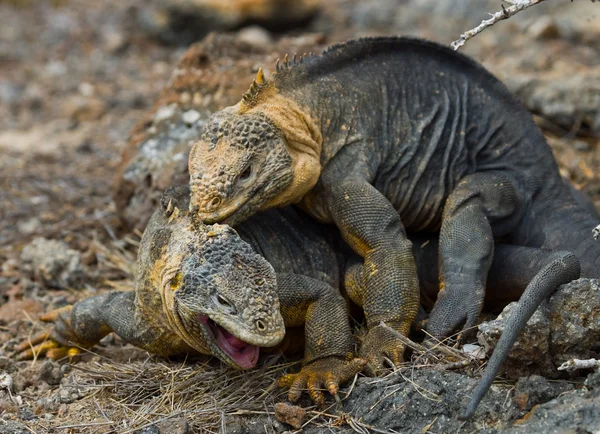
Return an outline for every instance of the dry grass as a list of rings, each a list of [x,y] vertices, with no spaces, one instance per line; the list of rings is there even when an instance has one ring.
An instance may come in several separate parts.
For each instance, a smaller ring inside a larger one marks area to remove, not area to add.
[[[225,366],[206,363],[173,363],[150,358],[141,362],[119,363],[110,362],[92,363],[82,366],[75,366],[72,383],[89,394],[86,398],[89,406],[93,401],[104,418],[104,432],[113,431],[125,434],[171,418],[184,417],[195,432],[221,432],[228,418],[235,415],[272,415],[273,404],[285,398],[284,391],[275,387],[276,381],[293,363],[274,364],[276,358],[271,356],[259,370],[249,371],[237,371]],[[64,424],[58,428],[66,428],[74,424]],[[103,407],[99,402],[109,404]]]
[[[181,361],[173,362],[155,357],[132,361],[115,361],[105,358],[98,362],[75,364],[67,386],[79,389],[85,397],[71,405],[68,414],[54,420],[54,428],[75,432],[130,433],[158,423],[180,417],[185,418],[193,432],[225,432],[227,421],[236,416],[261,416],[268,433],[273,429],[268,422],[274,418],[274,403],[286,400],[286,392],[276,386],[276,381],[292,367],[298,368],[299,362],[280,363],[277,356],[266,357],[259,369],[248,371],[238,371],[218,363]],[[408,382],[425,398],[436,401],[440,398],[413,380],[414,370],[426,368],[447,369],[472,367],[478,365],[445,341],[426,346],[415,343],[403,337],[404,343],[414,351],[411,361],[404,363],[386,376],[370,379],[369,383],[379,383],[396,376],[395,382]],[[109,277],[103,281],[102,287],[123,290],[134,289],[135,250],[139,242],[135,238],[120,240],[115,238],[105,244],[97,240],[92,240],[90,249],[97,259],[98,270]],[[330,407],[322,410],[315,409],[307,398],[303,399],[308,415],[303,427],[311,426],[329,429],[343,425],[358,433],[387,432],[367,424],[343,411],[343,402],[354,390],[355,380]],[[378,402],[395,393],[401,385],[386,385],[387,391]],[[357,335],[361,335],[361,325],[354,323]]]

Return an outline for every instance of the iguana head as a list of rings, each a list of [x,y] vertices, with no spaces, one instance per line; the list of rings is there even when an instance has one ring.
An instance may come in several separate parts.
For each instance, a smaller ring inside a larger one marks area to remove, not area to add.
[[[190,182],[193,209],[204,222],[226,221],[233,224],[243,220],[256,212],[267,202],[283,190],[292,182],[293,174],[292,161],[282,134],[262,113],[238,114],[236,108],[232,107],[215,114],[211,117],[203,135],[195,144],[191,152],[189,165],[191,178]]]
[[[205,223],[224,222],[231,224],[239,223],[257,211],[298,201],[314,186],[320,175],[320,158],[321,136],[312,119],[292,100],[279,94],[273,84],[267,83],[261,72],[242,102],[212,115],[201,138],[194,144],[189,157],[189,165],[191,194],[191,210]]]
[[[151,223],[144,235],[140,249],[149,249],[154,252],[149,259],[152,264],[151,272],[147,278],[152,281],[152,286],[160,288],[163,309],[171,328],[189,345],[200,352],[216,356],[226,363],[236,368],[247,369],[254,367],[258,360],[260,347],[276,346],[284,338],[285,330],[277,295],[275,272],[269,263],[240,238],[236,231],[227,225],[206,225],[195,222],[187,211],[189,190],[183,189],[188,193],[183,197],[166,193],[163,197],[164,208],[156,219],[162,224]],[[186,208],[179,208],[183,203]]]

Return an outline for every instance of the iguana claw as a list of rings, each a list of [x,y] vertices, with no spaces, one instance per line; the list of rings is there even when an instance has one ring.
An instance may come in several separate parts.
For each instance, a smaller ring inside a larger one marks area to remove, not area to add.
[[[308,389],[309,395],[314,402],[321,407],[325,405],[325,396],[321,390],[326,389],[332,395],[336,395],[339,389],[339,385],[343,384],[352,378],[364,368],[366,361],[359,358],[354,358],[349,360],[345,360],[335,357],[326,357],[328,358],[319,359],[303,367],[299,373],[293,374],[286,374],[279,379],[279,387],[289,388],[288,399],[292,402],[296,402],[301,396],[303,390]]]
[[[14,348],[16,360],[28,360],[37,358],[39,356],[43,355],[52,360],[58,360],[67,357],[71,360],[81,353],[81,347],[68,345],[63,344],[66,342],[76,343],[71,335],[70,315],[73,306],[68,306],[61,308],[40,317],[40,321],[55,323],[54,329],[43,331],[21,343]]]

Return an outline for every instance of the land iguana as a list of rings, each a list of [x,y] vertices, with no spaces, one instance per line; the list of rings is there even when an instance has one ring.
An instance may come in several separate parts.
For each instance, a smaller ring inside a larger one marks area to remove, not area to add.
[[[56,359],[79,353],[80,348],[90,348],[111,331],[133,344],[154,353],[164,355],[199,352],[216,356],[233,367],[247,369],[256,365],[259,350],[256,345],[274,345],[281,340],[282,320],[277,311],[279,304],[286,328],[305,325],[306,335],[304,366],[299,374],[289,374],[280,379],[280,385],[289,388],[289,399],[296,402],[306,387],[315,403],[323,404],[326,398],[319,389],[324,385],[331,394],[337,393],[337,387],[363,368],[363,361],[351,357],[352,343],[344,303],[337,289],[343,277],[346,287],[353,288],[360,284],[352,283],[362,274],[362,265],[356,256],[342,241],[338,232],[307,217],[292,207],[273,209],[257,214],[239,225],[236,232],[264,258],[258,258],[230,227],[219,225],[206,226],[195,224],[188,213],[179,211],[188,207],[189,192],[188,188],[176,188],[163,195],[163,207],[156,211],[142,238],[138,259],[135,292],[113,292],[89,298],[44,316],[43,320],[55,322],[54,330],[43,333],[16,348],[19,358],[26,359],[41,353]],[[473,411],[489,387],[522,328],[542,300],[560,285],[578,277],[559,270],[578,270],[577,259],[570,253],[498,244],[488,278],[486,300],[490,305],[503,305],[520,297],[519,306],[508,320],[506,330],[499,341],[470,405]],[[438,289],[436,238],[411,238],[424,298],[436,300]],[[272,269],[262,259],[267,258],[278,272],[276,294],[272,286]],[[348,294],[360,305],[362,291]],[[264,329],[257,321],[274,325]]]
[[[336,250],[328,245],[330,241],[316,225],[302,225],[297,213],[292,211],[263,216],[261,221],[248,221],[240,231],[248,242],[242,240],[236,231],[227,225],[203,225],[189,216],[189,188],[185,186],[168,190],[161,199],[163,205],[153,215],[143,235],[139,249],[134,291],[108,293],[88,298],[50,313],[41,319],[56,323],[53,328],[16,347],[18,359],[29,359],[40,353],[56,359],[77,354],[81,348],[91,348],[110,332],[114,332],[126,341],[152,353],[164,356],[201,353],[215,356],[236,369],[251,369],[257,364],[261,347],[273,347],[281,343],[287,328],[304,327],[305,335],[303,366],[299,373],[286,375],[280,382],[290,388],[289,397],[297,400],[305,388],[316,403],[323,404],[325,400],[321,387],[335,395],[339,386],[364,368],[364,361],[353,357],[353,342],[345,300],[338,290],[340,275]],[[277,276],[271,264],[278,270]]]
[[[494,239],[519,245],[574,252],[581,263],[582,277],[600,277],[600,247],[589,234],[600,218],[577,203],[560,176],[549,146],[530,114],[495,77],[471,59],[444,46],[423,40],[401,37],[384,37],[353,40],[330,47],[319,56],[285,57],[269,80],[261,70],[239,103],[214,114],[201,137],[192,148],[189,161],[192,211],[206,222],[238,223],[260,210],[296,203],[318,221],[335,223],[347,243],[365,260],[353,290],[363,302],[368,332],[359,354],[375,374],[383,368],[386,357],[396,364],[402,360],[404,346],[391,330],[379,326],[382,321],[405,336],[416,317],[419,304],[419,285],[411,244],[405,232],[440,231],[439,252],[440,293],[426,328],[435,337],[447,336],[462,323],[465,329],[474,325],[483,305],[486,279],[494,256]],[[578,273],[577,269],[555,269],[558,281]]]

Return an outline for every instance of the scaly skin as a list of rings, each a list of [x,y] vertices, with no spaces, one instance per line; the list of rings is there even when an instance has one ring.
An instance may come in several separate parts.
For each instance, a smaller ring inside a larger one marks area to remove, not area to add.
[[[189,189],[185,186],[168,190],[163,196],[162,205],[154,214],[142,238],[138,255],[135,292],[113,292],[89,298],[44,316],[42,320],[55,323],[54,328],[17,347],[18,358],[27,359],[41,353],[56,359],[77,354],[80,348],[90,348],[112,331],[127,341],[152,353],[164,356],[199,353],[213,355],[236,369],[251,369],[257,364],[260,347],[274,347],[282,342],[286,328],[303,327],[305,336],[303,368],[298,374],[289,374],[282,382],[290,388],[290,398],[298,400],[302,388],[308,387],[310,395],[317,404],[325,404],[322,387],[335,395],[339,386],[362,370],[365,362],[352,356],[353,343],[345,301],[338,290],[340,274],[334,240],[323,229],[310,225],[298,230],[293,229],[302,218],[294,211],[262,215],[260,220],[248,220],[240,230],[242,236],[226,225],[202,225],[189,214]],[[273,268],[265,258],[277,267],[277,285]],[[277,232],[285,233],[285,239],[279,242]],[[297,244],[304,246],[303,253],[296,251]],[[263,255],[254,253],[253,247]]]
[[[289,400],[296,401],[305,388],[316,403],[323,404],[326,400],[320,388],[336,394],[339,387],[362,369],[364,362],[351,356],[352,344],[343,300],[335,289],[340,285],[340,277],[344,277],[348,296],[361,307],[365,305],[361,262],[343,245],[336,232],[305,217],[290,207],[272,210],[250,218],[237,228],[240,235],[275,266],[279,272],[277,290],[283,319],[291,337],[285,344],[293,344],[294,329],[305,325],[306,336],[303,368],[298,374],[288,374],[280,379],[280,385],[289,388]],[[150,351],[164,355],[195,352],[181,337],[181,329],[172,327],[165,316],[158,315],[162,308],[159,301],[154,310],[139,309],[138,298],[151,299],[154,293],[153,283],[142,280],[138,285],[138,292],[114,292],[86,299],[42,317],[46,321],[55,322],[55,327],[17,348],[20,358],[30,358],[39,352],[55,359],[78,354],[78,347],[90,348],[109,332],[114,331],[126,340]],[[578,277],[579,266],[576,258],[570,253],[498,244],[487,281],[488,293],[485,301],[496,308],[520,297],[519,307],[509,319],[506,330],[497,345],[469,408],[470,416],[487,390],[520,331],[541,301],[560,285]],[[416,238],[412,235],[413,249],[425,301],[437,297],[439,283],[436,268],[438,260],[437,240],[433,238]],[[140,255],[140,266],[147,263],[148,254],[155,253],[154,264],[176,252],[164,248],[170,243],[165,231],[177,226],[176,220],[189,220],[187,215],[176,216],[169,220],[159,210],[144,235]],[[165,194],[166,209],[187,206],[188,189],[180,188]],[[212,335],[199,334],[197,340],[204,349],[198,352],[220,356]],[[213,305],[215,300],[202,296],[202,286],[196,288],[198,313],[202,315],[209,310],[201,304]],[[183,262],[189,256],[195,263],[205,248],[201,245],[195,245],[183,255]],[[146,280],[152,273],[139,272],[137,276]],[[188,274],[181,277],[183,283],[188,281]],[[234,244],[239,242],[234,236],[229,241]],[[244,326],[237,325],[239,336]],[[230,312],[231,319],[235,319],[235,313]],[[226,252],[227,244],[220,244]],[[150,261],[148,268],[155,269]]]
[[[486,280],[494,257],[494,240],[502,239],[518,245],[575,252],[585,277],[600,277],[600,247],[589,234],[600,221],[598,214],[577,202],[560,177],[550,149],[530,115],[498,80],[469,58],[440,45],[415,39],[389,37],[350,41],[330,48],[320,56],[283,63],[269,81],[260,73],[240,103],[215,114],[203,136],[192,148],[189,162],[192,209],[204,222],[241,222],[257,211],[296,202],[315,219],[336,224],[345,240],[365,261],[358,277],[369,332],[360,353],[375,372],[381,370],[385,357],[399,363],[404,347],[392,334],[377,327],[382,320],[404,335],[415,318],[419,303],[417,271],[406,232],[439,231],[439,267],[441,292],[428,323],[428,332],[437,337],[448,336],[457,326],[472,327],[483,304]],[[558,281],[574,273],[556,268]]]

